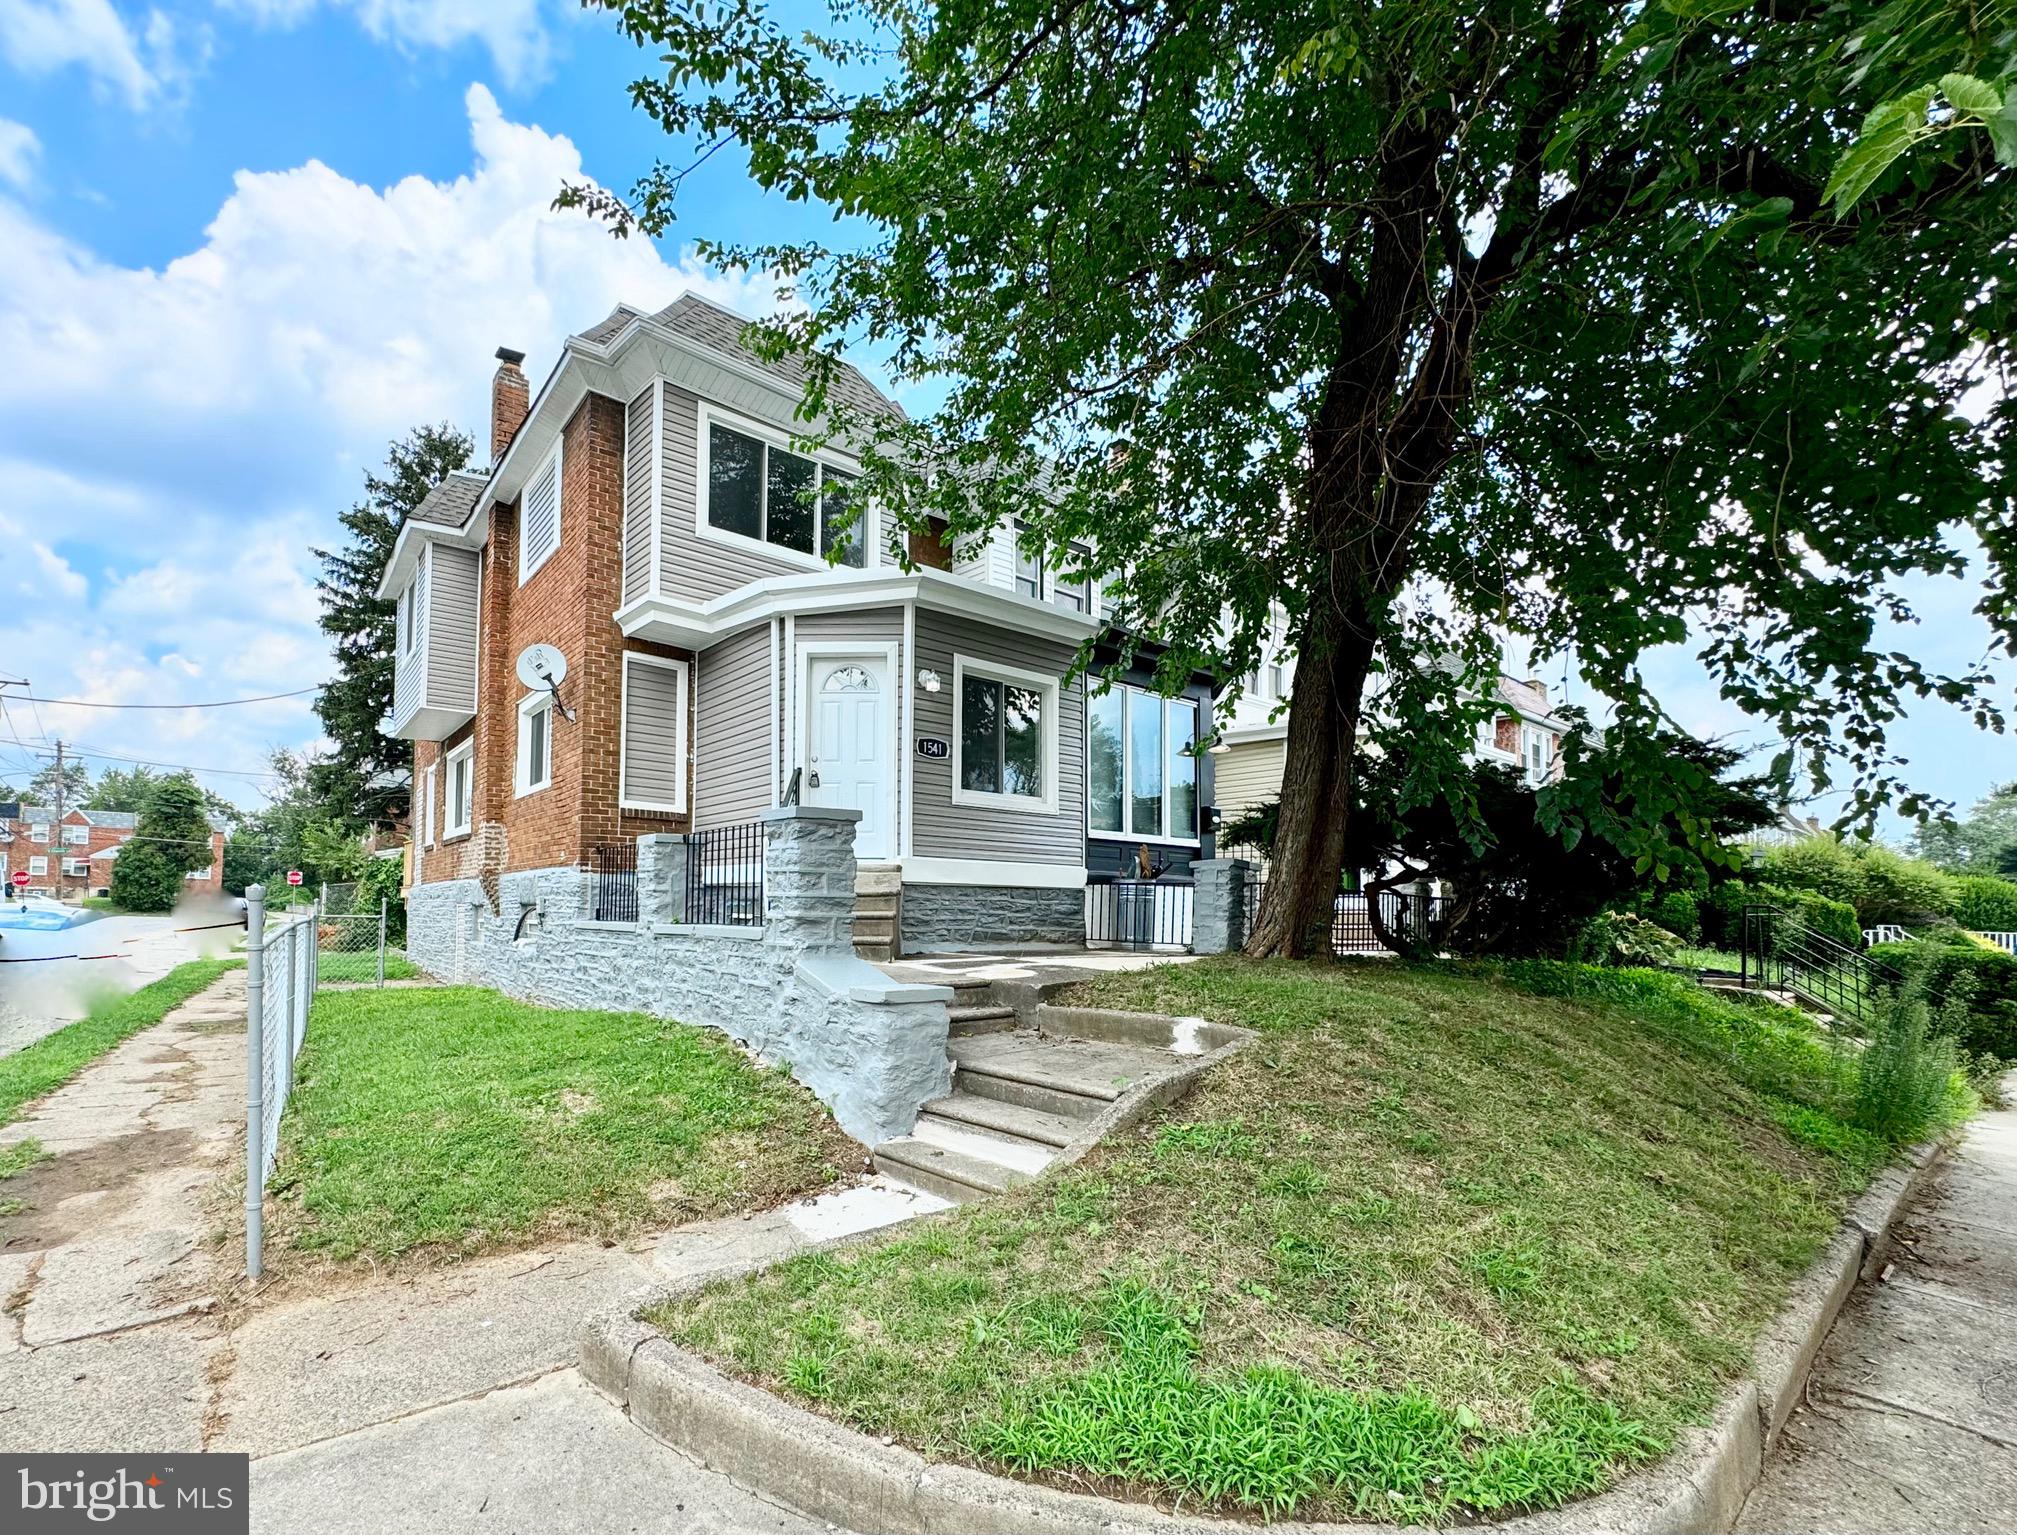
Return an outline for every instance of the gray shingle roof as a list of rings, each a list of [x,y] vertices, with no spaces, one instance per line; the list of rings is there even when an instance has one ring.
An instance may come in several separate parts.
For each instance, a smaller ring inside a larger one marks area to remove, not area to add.
[[[452,472],[410,512],[408,520],[455,528],[464,527],[477,504],[487,483],[487,476],[461,471]]]
[[[578,334],[578,338],[599,345],[605,345],[623,330],[633,318],[639,317],[644,312],[628,304],[618,304],[607,317],[596,325]]]
[[[137,815],[133,812],[88,810],[81,811],[93,826],[109,830],[133,830],[137,824]],[[23,805],[18,819],[23,822],[56,822],[54,807]]]
[[[802,391],[808,373],[803,361],[790,355],[774,362],[758,358],[742,342],[743,329],[752,322],[745,316],[689,293],[651,317],[654,321],[707,346],[735,356],[786,382],[794,391]],[[860,410],[904,416],[903,408],[873,385],[859,370],[843,361],[833,379],[829,391],[836,400]]]

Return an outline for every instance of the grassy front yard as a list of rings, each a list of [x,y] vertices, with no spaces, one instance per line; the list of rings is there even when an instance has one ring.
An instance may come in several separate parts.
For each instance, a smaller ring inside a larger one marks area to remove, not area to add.
[[[375,949],[367,952],[323,952],[317,958],[317,977],[319,985],[333,983],[374,983],[378,978],[378,961]],[[398,951],[388,949],[384,965],[384,978],[389,981],[414,978],[420,975],[420,969]]]
[[[1552,1505],[1598,1489],[1702,1416],[1887,1148],[1839,1121],[1846,1067],[1796,1014],[1722,1000],[1677,977],[1535,964],[1496,973],[1373,962],[1330,969],[1224,960],[1111,976],[1079,990],[1085,1002],[1244,1023],[1263,1035],[1185,1101],[1061,1174],[866,1247],[810,1256],[658,1309],[649,1320],[737,1372],[868,1432],[891,1435],[929,1454],[1115,1493],[1237,1513],[1448,1522]]]
[[[564,1236],[621,1236],[642,1229],[758,1208],[823,1185],[862,1156],[814,1098],[781,1071],[759,1071],[721,1034],[641,1015],[539,1008],[476,987],[328,992],[317,997],[271,1188],[282,1205],[271,1228],[280,1244],[341,1259],[464,1254]]]

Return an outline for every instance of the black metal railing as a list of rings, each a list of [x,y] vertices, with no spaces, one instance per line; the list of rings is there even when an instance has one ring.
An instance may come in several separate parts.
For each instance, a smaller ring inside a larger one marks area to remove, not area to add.
[[[1391,890],[1379,892],[1379,914],[1389,933],[1405,947],[1409,944],[1430,949],[1440,947],[1447,925],[1448,901],[1444,898]],[[1369,897],[1362,892],[1342,892],[1335,898],[1331,935],[1333,952],[1339,956],[1380,955],[1394,951],[1382,941],[1369,908]],[[1251,878],[1244,885],[1244,932],[1252,934],[1265,893],[1266,880]]]
[[[1087,945],[1138,950],[1182,950],[1191,947],[1194,887],[1189,881],[1106,879],[1094,876],[1086,887]]]
[[[691,924],[748,926],[761,925],[764,920],[764,837],[761,822],[746,822],[693,833],[689,836],[685,896],[685,921]]]
[[[1752,989],[1782,989],[1815,1006],[1861,1025],[1871,1021],[1877,1008],[1904,983],[1900,971],[1805,925],[1786,912],[1768,906],[1751,906],[1744,909],[1739,949],[1741,986]]]
[[[639,918],[636,842],[594,846],[593,851],[590,896],[593,921],[635,923]]]

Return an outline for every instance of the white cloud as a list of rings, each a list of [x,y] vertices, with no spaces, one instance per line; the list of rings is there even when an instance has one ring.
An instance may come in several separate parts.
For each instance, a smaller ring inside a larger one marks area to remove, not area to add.
[[[207,58],[209,44],[207,28],[185,35],[170,15],[151,8],[135,27],[107,0],[0,0],[0,50],[15,69],[37,77],[80,66],[101,88],[120,94],[136,110],[174,98]]]
[[[354,12],[363,28],[376,39],[410,49],[451,47],[472,41],[488,49],[506,83],[516,84],[544,73],[550,54],[550,36],[542,16],[544,0],[225,0],[230,8],[270,25],[297,25],[321,5]]]
[[[5,182],[24,189],[33,181],[35,164],[40,155],[41,146],[37,135],[24,124],[0,117],[0,182]]]
[[[565,334],[596,322],[619,300],[653,308],[692,288],[752,314],[774,307],[773,285],[711,272],[689,257],[668,263],[647,240],[615,240],[589,218],[550,209],[562,180],[583,178],[580,155],[569,139],[505,119],[488,89],[472,85],[467,95],[474,163],[454,181],[409,178],[383,190],[360,184],[317,162],[275,174],[241,172],[198,246],[156,271],[109,264],[0,198],[0,357],[0,541],[45,550],[61,569],[0,575],[0,653],[46,697],[158,703],[244,696],[313,685],[328,675],[328,650],[315,626],[313,546],[337,540],[335,513],[353,501],[390,440],[425,422],[449,420],[487,443],[488,380],[499,343],[527,350],[533,370],[550,366]],[[42,725],[102,750],[215,767],[260,768],[269,744],[303,744],[318,735],[306,698],[205,714],[42,709]],[[9,721],[31,738],[38,727],[15,705]],[[212,787],[243,797],[248,780],[215,780]],[[19,775],[0,752],[0,780]]]

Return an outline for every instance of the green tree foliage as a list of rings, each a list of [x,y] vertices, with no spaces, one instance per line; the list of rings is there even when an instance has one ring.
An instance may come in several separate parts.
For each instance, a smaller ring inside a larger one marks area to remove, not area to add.
[[[1854,949],[1862,946],[1861,930],[1854,905],[1812,891],[1733,878],[1717,884],[1699,908],[1704,941],[1731,949],[1741,948],[1745,940],[1743,914],[1748,907],[1762,907],[1790,915],[1798,923],[1843,946]]]
[[[2017,183],[1958,133],[1919,150],[1838,217],[1827,184],[1860,114],[1897,93],[1893,72],[1844,79],[1842,10],[1758,0],[1703,6],[1260,0],[877,0],[836,5],[824,32],[753,1],[595,0],[654,61],[632,95],[681,146],[626,199],[573,187],[560,199],[657,235],[674,222],[684,158],[737,142],[764,188],[846,214],[847,247],[706,248],[712,258],[783,270],[811,307],[758,327],[756,344],[809,359],[808,432],[846,435],[862,452],[865,490],[910,526],[939,518],[957,535],[1018,516],[1060,569],[1099,574],[1121,620],[1170,643],[1161,674],[1171,685],[1202,661],[1239,677],[1254,666],[1279,600],[1297,653],[1277,851],[1253,952],[1318,952],[1342,865],[1369,677],[1380,676],[1420,802],[1463,788],[1477,679],[1497,662],[1501,627],[1550,654],[1572,645],[1585,677],[1616,705],[1615,753],[1650,796],[1605,833],[1648,873],[1720,854],[1704,829],[1666,811],[1643,655],[1693,634],[1722,693],[1786,742],[1776,769],[1826,788],[1846,774],[1848,820],[1926,806],[1900,782],[1884,736],[1905,698],[1934,695],[1994,722],[1982,671],[1943,677],[1877,635],[1911,577],[1962,571],[1969,526],[1989,548],[1987,617],[2017,634],[2009,400],[1966,416],[1956,403],[2012,365]],[[899,380],[945,379],[945,403],[928,421],[851,411],[831,395],[829,347],[879,342]],[[1545,811],[1570,836],[1594,807],[1566,802]]]
[[[60,776],[65,809],[81,806],[91,792],[91,776],[89,766],[83,761],[73,756],[65,759]],[[31,780],[25,797],[27,801],[41,807],[53,807],[57,804],[59,777],[56,763],[52,755]]]
[[[121,845],[110,883],[113,901],[128,910],[147,912],[171,910],[182,894],[184,873],[210,866],[213,856],[212,833],[204,790],[185,772],[157,779],[138,813],[134,837]]]
[[[411,771],[411,744],[382,736],[379,726],[393,705],[395,605],[375,596],[402,522],[436,484],[468,463],[474,447],[470,437],[445,424],[421,427],[390,446],[383,471],[366,473],[364,498],[339,516],[349,539],[339,550],[315,550],[324,570],[317,584],[322,607],[321,628],[333,641],[337,673],[317,697],[316,710],[335,750],[311,768],[312,783],[326,814],[356,828],[389,821],[404,811],[405,797],[369,787],[379,774]]]
[[[159,780],[154,770],[144,764],[127,767],[108,766],[92,786],[82,805],[84,809],[136,813],[143,807]]]
[[[1613,833],[1627,824],[1635,789],[1623,752],[1597,751],[1580,757],[1567,771],[1596,780],[1576,789],[1589,823],[1569,833],[1548,822],[1538,795],[1514,771],[1493,765],[1474,765],[1462,797],[1445,795],[1425,803],[1412,802],[1413,775],[1406,761],[1375,758],[1361,776],[1361,796],[1349,825],[1349,863],[1355,868],[1381,871],[1366,887],[1374,893],[1432,878],[1453,890],[1438,944],[1462,953],[1561,954],[1574,948],[1584,927],[1605,908],[1707,884],[1722,867],[1720,858],[1669,867],[1666,887],[1640,867],[1633,839]],[[1661,743],[1671,765],[1670,783],[1686,783],[1665,813],[1690,819],[1712,833],[1716,844],[1770,823],[1775,812],[1758,779],[1726,780],[1741,754],[1721,745],[1668,736]]]
[[[1955,873],[2017,875],[2017,783],[1997,786],[1975,804],[1967,817],[1929,821],[1915,833],[1913,852],[1942,868]]]
[[[1970,942],[1952,943],[1922,940],[1875,947],[1871,956],[1916,979],[1922,991],[1966,1052],[2017,1062],[2017,957]]]

